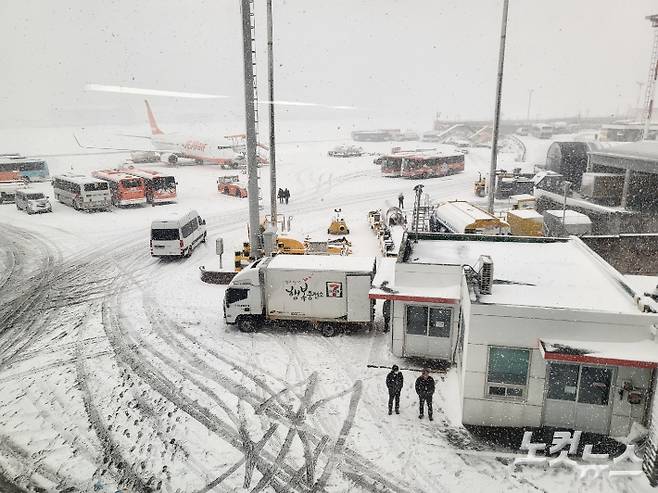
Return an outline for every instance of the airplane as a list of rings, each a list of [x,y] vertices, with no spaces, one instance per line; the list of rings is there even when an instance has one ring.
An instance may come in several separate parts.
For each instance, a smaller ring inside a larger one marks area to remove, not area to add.
[[[147,149],[123,148],[87,146],[83,145],[75,135],[79,146],[84,148],[105,149],[115,151],[127,151],[131,152],[132,161],[137,162],[160,161],[174,165],[179,163],[179,159],[192,159],[199,164],[207,163],[220,165],[224,167],[237,168],[246,164],[246,147],[244,134],[227,135],[223,141],[218,141],[174,133],[165,134],[158,125],[148,100],[144,100],[149,124],[151,131],[151,136],[131,136],[151,140],[153,148]],[[259,154],[257,158],[259,164],[267,164],[267,159]],[[268,149],[263,144],[258,144],[260,148]]]

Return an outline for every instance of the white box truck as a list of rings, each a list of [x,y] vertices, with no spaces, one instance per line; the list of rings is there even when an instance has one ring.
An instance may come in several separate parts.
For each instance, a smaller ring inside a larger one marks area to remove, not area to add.
[[[252,332],[267,322],[288,321],[304,322],[310,324],[326,336],[332,336],[349,327],[370,326],[373,321],[373,302],[368,297],[375,271],[375,258],[370,257],[297,255],[277,255],[254,262],[237,274],[227,288],[224,299],[224,317],[227,324],[236,324],[242,332]]]

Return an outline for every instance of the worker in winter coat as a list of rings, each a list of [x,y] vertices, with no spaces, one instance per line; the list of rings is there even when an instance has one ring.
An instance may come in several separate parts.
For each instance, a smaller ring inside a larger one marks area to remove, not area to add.
[[[404,208],[404,196],[401,192],[398,197],[399,210]]]
[[[388,405],[388,414],[392,415],[393,405],[395,402],[395,410],[396,414],[399,414],[399,408],[400,394],[403,387],[403,376],[397,365],[393,365],[391,370],[386,378],[386,385],[388,389],[389,396]]]
[[[431,422],[433,419],[433,413],[432,400],[435,389],[435,381],[429,374],[429,370],[425,367],[415,383],[415,389],[419,398],[419,419],[422,419],[424,415],[424,403],[427,402],[428,417]]]

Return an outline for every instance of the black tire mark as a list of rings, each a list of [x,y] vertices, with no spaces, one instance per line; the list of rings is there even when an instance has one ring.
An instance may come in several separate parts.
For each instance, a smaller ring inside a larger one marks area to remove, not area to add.
[[[131,469],[128,462],[121,453],[118,445],[113,439],[110,432],[103,423],[103,419],[100,413],[93,403],[92,395],[87,383],[88,375],[85,360],[80,349],[76,359],[76,380],[82,394],[85,410],[90,423],[95,433],[101,444],[102,450],[108,463],[108,468],[113,468],[117,471],[113,474],[119,477],[119,486],[125,485],[132,488],[136,491],[143,493],[149,493],[153,490],[142,479],[136,472]]]

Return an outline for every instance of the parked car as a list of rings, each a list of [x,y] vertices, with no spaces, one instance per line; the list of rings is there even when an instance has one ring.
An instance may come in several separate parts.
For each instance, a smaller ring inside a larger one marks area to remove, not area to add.
[[[36,192],[29,190],[17,190],[15,193],[15,203],[18,210],[23,210],[30,214],[52,212],[52,206],[47,196],[40,192]]]

